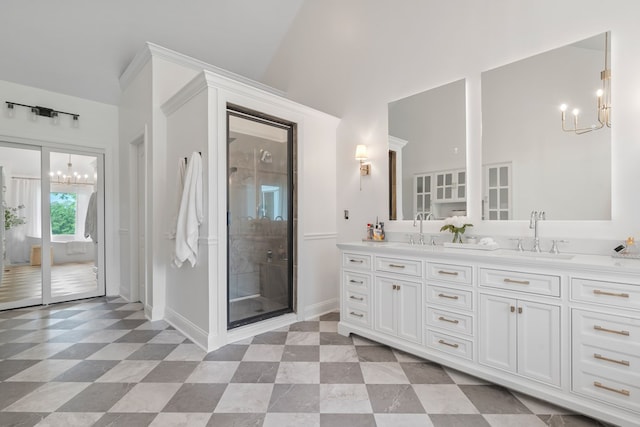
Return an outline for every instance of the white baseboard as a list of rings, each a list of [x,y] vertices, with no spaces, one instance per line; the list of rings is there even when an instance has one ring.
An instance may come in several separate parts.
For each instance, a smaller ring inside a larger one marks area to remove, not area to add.
[[[263,333],[268,332],[288,326],[298,321],[297,317],[295,313],[289,313],[244,326],[232,329],[227,332],[226,343],[231,343],[243,340],[250,337]]]
[[[304,320],[309,320],[331,312],[337,311],[339,307],[339,298],[333,298],[328,300],[305,307],[303,312],[304,314],[303,316]]]
[[[180,332],[189,338],[195,344],[202,348],[203,350],[208,351],[208,333],[181,315],[169,308],[166,308],[164,320]]]

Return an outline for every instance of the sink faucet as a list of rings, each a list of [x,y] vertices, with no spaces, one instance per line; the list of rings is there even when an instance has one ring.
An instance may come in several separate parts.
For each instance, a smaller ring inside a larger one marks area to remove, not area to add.
[[[537,252],[541,252],[540,245],[539,233],[539,229],[538,222],[546,219],[546,215],[544,211],[532,211],[531,213],[529,229],[534,229],[534,246],[532,251]]]
[[[422,212],[419,212],[414,219],[413,223],[413,227],[416,227],[416,221],[418,220],[420,221],[419,226],[419,245],[424,245],[423,223],[423,219],[425,219],[426,214]]]

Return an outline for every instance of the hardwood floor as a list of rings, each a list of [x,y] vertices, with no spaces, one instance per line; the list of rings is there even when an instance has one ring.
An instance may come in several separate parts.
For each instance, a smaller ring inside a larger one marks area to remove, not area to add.
[[[22,265],[15,265],[11,266],[5,266],[0,287],[0,303],[12,302],[30,298],[39,298],[41,294],[41,288],[42,274],[40,266]],[[52,296],[56,297],[83,292],[87,292],[96,288],[97,284],[93,261],[83,263],[70,263],[51,266],[51,274]]]

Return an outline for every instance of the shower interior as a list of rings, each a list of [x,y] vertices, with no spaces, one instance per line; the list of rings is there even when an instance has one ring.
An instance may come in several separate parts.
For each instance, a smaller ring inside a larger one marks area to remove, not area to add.
[[[293,267],[291,256],[293,246],[292,205],[292,163],[291,159],[292,135],[291,127],[260,120],[231,110],[228,114],[229,121],[228,152],[228,327],[232,328],[293,311],[292,285]]]

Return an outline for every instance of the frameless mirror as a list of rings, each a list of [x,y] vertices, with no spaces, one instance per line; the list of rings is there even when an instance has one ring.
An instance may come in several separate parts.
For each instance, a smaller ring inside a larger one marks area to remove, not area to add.
[[[392,102],[388,104],[389,122],[389,199],[390,219],[412,220],[421,212],[427,219],[441,219],[449,216],[466,214],[467,181],[466,176],[466,135],[465,80],[460,80],[415,95]]]
[[[482,73],[482,143],[483,187],[482,210],[483,220],[527,220],[533,210],[545,210],[549,220],[611,220],[611,132],[609,126],[599,124],[598,107],[608,97],[606,93],[599,102],[596,92],[602,88],[601,72],[607,68],[605,55],[608,38],[605,33]],[[563,131],[561,104],[568,104],[566,129],[571,130],[574,125],[573,108],[579,109],[578,128],[583,128],[586,132]]]

